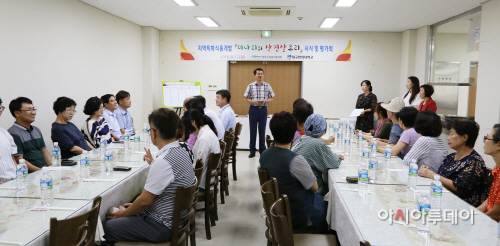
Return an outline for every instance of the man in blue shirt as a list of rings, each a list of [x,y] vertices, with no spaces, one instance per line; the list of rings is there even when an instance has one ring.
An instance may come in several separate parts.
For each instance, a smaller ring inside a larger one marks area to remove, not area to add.
[[[114,96],[115,95],[109,94],[104,95],[100,98],[103,102],[104,109],[103,112],[103,116],[108,124],[109,127],[112,131],[112,135],[114,139],[123,139],[123,134],[121,133],[119,124],[115,113],[118,106],[118,105]]]
[[[216,92],[216,105],[221,108],[220,109],[220,115],[219,117],[224,127],[225,131],[227,131],[231,128],[235,131],[236,121],[235,116],[236,118],[236,116],[232,108],[229,104],[231,97],[231,93],[227,90],[223,89]]]
[[[125,135],[125,130],[126,130],[131,134],[129,135],[134,135],[135,131],[133,120],[129,111],[128,110],[131,106],[130,93],[126,91],[122,90],[120,90],[116,95],[116,101],[118,102],[118,106],[115,112],[114,112],[120,128],[120,132]]]

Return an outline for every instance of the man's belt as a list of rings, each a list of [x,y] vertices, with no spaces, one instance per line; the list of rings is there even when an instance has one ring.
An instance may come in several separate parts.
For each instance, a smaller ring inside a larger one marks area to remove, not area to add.
[[[257,106],[251,105],[249,106],[254,107],[260,109],[267,107],[268,106]]]

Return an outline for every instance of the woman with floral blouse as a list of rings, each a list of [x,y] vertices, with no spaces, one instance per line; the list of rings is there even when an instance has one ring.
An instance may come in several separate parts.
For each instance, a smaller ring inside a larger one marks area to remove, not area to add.
[[[476,207],[482,204],[487,198],[489,190],[487,182],[487,177],[488,171],[482,158],[473,148],[479,132],[479,126],[474,120],[457,120],[452,122],[447,126],[451,133],[448,137],[448,143],[451,148],[458,151],[447,156],[439,168],[437,174],[425,165],[421,166],[418,175],[432,179],[436,175],[441,176],[440,180],[445,188],[451,191],[463,200]]]
[[[355,128],[364,132],[369,132],[374,129],[374,121],[373,123],[374,115],[374,110],[377,103],[377,99],[376,95],[372,93],[372,88],[370,80],[364,80],[361,84],[361,86],[363,93],[359,95],[356,104],[356,109],[364,109],[361,114],[361,115],[357,117],[356,124]]]

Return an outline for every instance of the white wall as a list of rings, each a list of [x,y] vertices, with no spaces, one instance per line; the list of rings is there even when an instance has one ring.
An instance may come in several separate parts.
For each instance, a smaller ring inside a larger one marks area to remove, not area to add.
[[[478,81],[476,105],[476,121],[480,124],[481,128],[476,144],[475,149],[485,160],[488,167],[493,168],[495,164],[491,156],[485,155],[483,149],[484,146],[482,137],[489,133],[493,125],[500,122],[500,100],[498,95],[500,90],[499,77],[500,79],[500,70],[498,58],[500,57],[500,34],[499,30],[500,16],[500,1],[489,1],[483,4],[481,22],[481,30],[479,54],[480,58],[478,73]]]
[[[142,43],[143,65],[143,87],[144,105],[142,109],[142,115],[145,123],[147,123],[147,118],[149,114],[153,109],[153,103],[156,99],[161,101],[161,93],[159,97],[156,92],[154,94],[154,89],[159,83],[159,30],[153,27],[142,27]]]
[[[143,106],[141,28],[137,25],[75,0],[32,0],[28,1],[0,1],[0,78],[0,96],[4,102],[3,106],[7,107],[10,101],[19,96],[31,98],[38,111],[35,123],[42,131],[47,146],[52,146],[50,130],[56,116],[51,107],[57,97],[68,96],[77,102],[77,112],[72,121],[79,129],[86,118],[83,112],[83,107],[87,99],[92,96],[101,96],[107,93],[116,94],[121,88],[131,93],[132,105],[131,112],[135,122],[143,123],[143,115],[138,113]],[[15,120],[7,109],[0,118],[0,127],[8,129]]]
[[[273,31],[273,39],[352,39],[352,62],[303,62],[303,86],[302,96],[313,104],[316,112],[331,117],[347,117],[354,108],[357,97],[361,92],[360,85],[362,80],[368,79],[373,83],[374,91],[380,101],[387,101],[399,95],[399,91],[401,52],[401,33],[359,32],[307,32],[285,31]],[[180,61],[180,39],[255,39],[260,38],[261,31],[160,31],[160,80],[202,81],[202,94],[207,98],[207,106],[218,113],[218,109],[215,105],[215,91],[208,91],[207,84],[215,84],[219,89],[226,88],[228,68],[226,61]],[[155,100],[154,107],[161,107],[161,100]],[[161,87],[158,83],[158,91],[156,95],[161,96]]]
[[[401,65],[400,86],[399,95],[403,95],[407,92],[406,85],[407,77],[415,75],[415,62],[416,54],[417,34],[417,30],[407,30],[402,33],[402,46],[401,61]]]

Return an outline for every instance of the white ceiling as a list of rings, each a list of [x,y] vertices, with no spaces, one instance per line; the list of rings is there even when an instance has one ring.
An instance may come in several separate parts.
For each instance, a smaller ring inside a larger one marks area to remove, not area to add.
[[[152,26],[161,30],[295,30],[318,31],[378,31],[399,32],[409,29],[415,29],[426,25],[430,25],[474,8],[487,0],[359,0],[352,8],[339,8],[333,7],[334,0],[195,0],[198,6],[194,7],[180,7],[171,0],[81,0],[81,1],[112,14],[142,26]],[[295,6],[292,16],[280,17],[262,17],[242,16],[240,10],[237,6],[253,6],[257,7],[280,6]],[[324,17],[343,17],[332,29],[320,29],[319,26]],[[194,18],[196,16],[210,16],[221,26],[217,28],[210,28],[206,27]],[[297,17],[304,17],[299,21]]]

